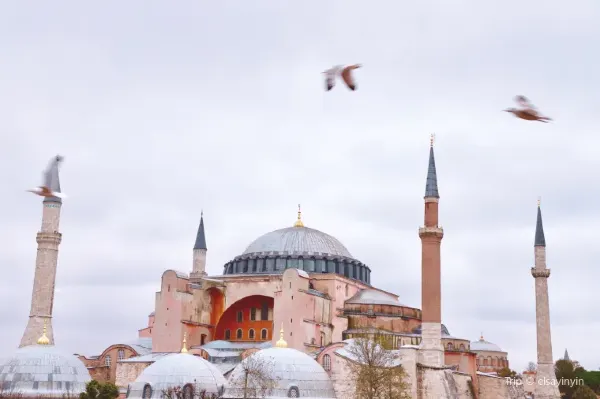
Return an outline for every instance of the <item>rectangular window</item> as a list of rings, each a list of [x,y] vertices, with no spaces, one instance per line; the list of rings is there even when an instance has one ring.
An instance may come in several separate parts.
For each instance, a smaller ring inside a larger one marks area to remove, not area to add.
[[[237,314],[237,322],[240,323],[243,321],[243,313],[242,311],[238,311]]]
[[[250,320],[253,321],[257,320],[256,319],[256,310],[258,309],[254,308],[251,308],[250,316]]]
[[[266,301],[265,303],[263,303],[261,311],[261,320],[265,321],[268,320],[269,311],[268,304]]]

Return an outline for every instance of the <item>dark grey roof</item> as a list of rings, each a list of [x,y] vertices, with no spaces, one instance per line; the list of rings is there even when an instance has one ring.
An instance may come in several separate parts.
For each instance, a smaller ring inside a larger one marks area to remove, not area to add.
[[[434,155],[433,146],[431,146],[430,149],[428,169],[426,182],[425,197],[428,198],[439,198],[436,169]]]
[[[535,237],[535,241],[534,246],[541,246],[545,247],[546,245],[545,238],[542,221],[541,209],[539,205],[538,204],[537,217],[536,226]]]
[[[44,173],[44,185],[49,188],[52,192],[56,192],[61,193],[61,189],[60,184],[58,167],[64,158],[59,155],[54,156],[49,165]],[[55,197],[45,197],[43,202],[51,202],[62,203],[61,198]]]
[[[201,213],[201,217],[199,227],[197,233],[195,244],[193,249],[207,249],[207,246],[205,237],[205,233],[203,217],[203,213]]]

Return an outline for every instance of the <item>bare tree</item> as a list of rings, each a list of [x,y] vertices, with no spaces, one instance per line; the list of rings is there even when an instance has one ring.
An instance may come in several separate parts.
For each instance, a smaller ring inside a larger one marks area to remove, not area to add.
[[[355,382],[355,397],[362,399],[410,399],[409,386],[405,379],[406,373],[398,360],[398,355],[396,351],[386,349],[382,343],[386,342],[385,337],[377,334],[371,338],[356,338],[344,348],[350,356],[344,359],[349,370],[349,378]]]
[[[535,362],[530,361],[527,366],[526,372],[527,371],[532,372],[535,372],[537,370],[537,366]]]
[[[264,398],[269,395],[277,385],[277,378],[275,377],[273,368],[274,364],[273,362],[253,354],[244,359],[240,364],[239,369],[235,370],[230,378],[228,391],[225,397],[249,399]]]
[[[23,393],[10,388],[8,389],[0,388],[0,399],[19,399],[24,397]],[[2,385],[1,383],[0,386]]]

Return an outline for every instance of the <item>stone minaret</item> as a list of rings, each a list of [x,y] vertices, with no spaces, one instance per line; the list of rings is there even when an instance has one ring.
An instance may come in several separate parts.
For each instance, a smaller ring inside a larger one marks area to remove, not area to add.
[[[197,233],[195,244],[193,250],[193,268],[191,276],[193,278],[200,278],[206,276],[207,274],[205,271],[206,265],[206,261],[207,247],[206,243],[203,216],[203,212],[201,212],[201,217],[199,227]]]
[[[536,314],[537,340],[537,370],[535,392],[535,399],[557,399],[561,398],[556,380],[552,351],[549,308],[548,289],[548,279],[550,275],[550,269],[546,269],[546,246],[543,228],[541,210],[539,201],[538,200],[537,218],[534,247],[535,261],[535,267],[531,268],[531,273],[535,280]]]
[[[440,249],[443,236],[443,230],[438,224],[438,213],[439,197],[432,136],[430,148],[429,161],[424,200],[425,208],[424,227],[419,228],[419,233],[422,243],[422,324],[421,363],[427,366],[440,367],[444,366],[444,353],[441,341],[441,266]]]
[[[37,233],[36,240],[38,244],[30,314],[28,323],[24,333],[19,347],[37,344],[37,339],[45,333],[50,345],[54,345],[52,318],[53,305],[58,256],[58,248],[62,238],[59,228],[60,215],[62,200],[56,197],[46,197],[43,201],[43,207],[41,231]],[[61,192],[57,168],[53,173],[50,189],[54,192]]]

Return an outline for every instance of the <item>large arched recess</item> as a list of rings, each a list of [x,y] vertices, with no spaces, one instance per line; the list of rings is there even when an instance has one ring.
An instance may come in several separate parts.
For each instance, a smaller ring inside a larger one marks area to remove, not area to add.
[[[273,322],[272,318],[274,303],[274,298],[260,295],[252,295],[239,300],[230,306],[222,315],[215,329],[215,335],[214,340],[223,340],[243,342],[262,342],[271,340],[273,331]],[[242,337],[238,338],[237,332],[240,328],[242,332]],[[265,338],[261,333],[264,328],[267,332]],[[241,321],[238,321],[238,313],[241,312],[242,317]],[[230,331],[229,339],[226,336],[226,330]],[[254,314],[254,320],[252,320],[252,314]],[[252,337],[250,330],[254,332]],[[252,309],[255,309],[253,313]]]

